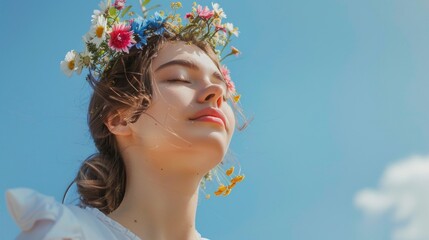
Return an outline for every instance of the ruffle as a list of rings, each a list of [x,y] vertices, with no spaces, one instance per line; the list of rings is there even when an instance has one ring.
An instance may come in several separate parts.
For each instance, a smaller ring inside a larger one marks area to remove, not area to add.
[[[65,206],[55,201],[53,197],[46,196],[31,189],[23,188],[17,188],[6,191],[6,195],[7,207],[11,215],[21,230],[27,233],[32,231],[38,221],[40,221],[49,226],[47,232],[43,233],[43,239],[61,239],[65,238],[76,239],[82,239],[82,232],[77,220],[72,212]]]
[[[39,239],[48,240],[71,239],[71,240],[84,239],[90,236],[94,237],[100,234],[104,236],[104,233],[98,232],[90,226],[96,218],[107,228],[113,230],[111,233],[120,239],[137,240],[141,240],[138,236],[122,225],[109,217],[96,208],[87,207],[83,209],[76,206],[67,206],[58,202],[52,197],[41,194],[34,190],[26,188],[17,188],[6,191],[6,195],[7,207],[14,220],[23,232],[20,234],[21,239]],[[205,238],[201,238],[201,234],[197,230],[197,233],[202,240],[210,240]],[[87,225],[86,230],[82,224]],[[84,221],[92,221],[87,223]]]

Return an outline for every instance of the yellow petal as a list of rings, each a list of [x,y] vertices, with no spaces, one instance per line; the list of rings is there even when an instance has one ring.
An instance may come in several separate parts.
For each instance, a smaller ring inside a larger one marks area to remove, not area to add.
[[[234,172],[234,167],[229,168],[226,172],[226,175],[229,176]]]
[[[228,190],[227,188],[223,195],[224,196],[228,196],[230,194],[231,190],[229,187]]]
[[[237,48],[233,47],[231,47],[231,54],[237,55],[241,53],[240,52]]]
[[[241,96],[242,95],[236,95],[233,97],[233,101],[236,103],[240,100]]]
[[[239,175],[235,177],[231,180],[231,183],[236,183],[240,182],[244,179],[244,175]]]
[[[215,192],[215,195],[219,196],[221,194],[227,189],[227,187],[223,185],[221,185],[217,188],[219,189]]]

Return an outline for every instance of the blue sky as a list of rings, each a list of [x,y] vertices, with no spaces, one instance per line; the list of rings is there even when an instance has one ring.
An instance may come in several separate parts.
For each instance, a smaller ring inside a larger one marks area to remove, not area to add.
[[[415,155],[425,156],[429,154],[429,80],[429,1],[377,0],[346,1],[342,0],[267,0],[263,1],[220,1],[228,16],[228,20],[240,27],[240,37],[232,43],[244,53],[239,57],[226,60],[238,89],[242,94],[241,102],[246,114],[255,119],[247,129],[235,134],[231,147],[242,166],[247,179],[226,198],[201,199],[198,210],[197,227],[203,236],[216,240],[303,239],[340,240],[366,239],[392,239],[397,225],[388,213],[370,221],[354,203],[356,193],[365,188],[377,188],[383,173],[390,165]],[[0,9],[2,35],[0,61],[2,72],[0,94],[0,147],[0,191],[15,187],[29,187],[60,200],[67,185],[77,171],[80,162],[95,151],[86,124],[86,111],[90,90],[83,76],[68,78],[59,70],[59,63],[70,49],[82,50],[81,38],[89,29],[92,10],[98,7],[98,1],[48,1],[5,1]],[[3,196],[0,200],[0,233],[3,239],[10,239],[18,233],[18,229],[8,215]],[[169,1],[158,1],[166,7]],[[135,6],[138,1],[128,1]],[[210,1],[199,1],[208,5]]]

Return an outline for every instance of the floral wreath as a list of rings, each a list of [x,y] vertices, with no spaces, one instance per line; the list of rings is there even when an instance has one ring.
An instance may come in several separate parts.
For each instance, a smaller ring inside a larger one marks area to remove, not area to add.
[[[208,6],[204,7],[193,2],[192,11],[185,14],[183,19],[176,11],[182,7],[182,2],[171,2],[171,13],[167,14],[162,11],[157,11],[151,16],[147,13],[153,8],[146,8],[150,0],[139,0],[143,16],[139,16],[131,10],[131,5],[126,6],[126,0],[115,0],[112,5],[110,0],[100,2],[99,8],[93,11],[90,30],[83,38],[85,48],[84,52],[69,51],[60,65],[62,71],[70,78],[74,72],[80,75],[84,67],[90,70],[86,79],[99,79],[106,70],[111,66],[111,62],[123,55],[129,53],[132,48],[143,49],[148,43],[148,39],[154,36],[161,36],[166,32],[181,37],[192,36],[198,41],[207,42],[218,56],[219,62],[232,55],[239,55],[240,51],[232,45],[228,54],[223,54],[233,36],[238,37],[239,33],[238,28],[231,23],[221,23],[227,16],[218,3],[212,3],[212,10]],[[233,178],[234,166],[226,170],[222,170],[223,174],[220,180],[218,172],[212,170],[202,179],[201,188],[206,189],[205,181],[212,181],[212,174],[215,174],[219,185],[218,189],[213,193],[217,196],[225,196],[229,195],[233,187],[245,178],[240,172]],[[220,69],[227,85],[227,88],[233,102],[237,103],[241,96],[236,92],[235,85],[231,79],[229,69],[223,64]],[[210,198],[210,194],[206,194],[206,198]]]

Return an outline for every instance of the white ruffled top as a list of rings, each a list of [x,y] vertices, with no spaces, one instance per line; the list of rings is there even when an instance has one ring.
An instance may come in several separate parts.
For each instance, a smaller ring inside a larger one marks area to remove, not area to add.
[[[71,205],[64,205],[58,202],[52,197],[47,196],[31,189],[23,188],[9,189],[6,193],[7,206],[10,213],[15,221],[22,231],[16,239],[19,240],[142,240],[132,232],[97,209],[88,207],[84,208]],[[201,238],[201,240],[210,240],[205,238]]]

